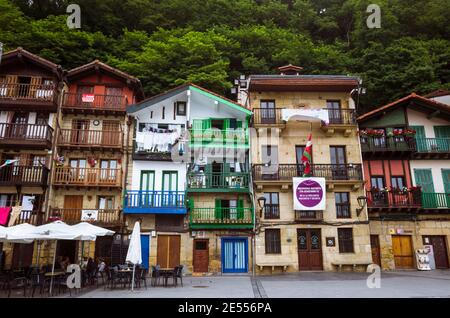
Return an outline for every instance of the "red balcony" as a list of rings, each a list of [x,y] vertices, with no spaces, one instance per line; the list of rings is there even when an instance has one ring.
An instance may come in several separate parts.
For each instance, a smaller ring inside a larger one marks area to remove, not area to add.
[[[53,132],[53,128],[47,125],[24,124],[2,123],[0,125],[0,147],[18,147],[30,149],[51,149]]]
[[[62,106],[62,113],[70,113],[103,114],[115,114],[120,115],[125,114],[128,103],[127,97],[124,95],[110,95],[92,94],[70,93],[65,93]]]
[[[122,150],[123,135],[123,131],[95,130],[64,129],[61,129],[58,139],[58,146],[66,148],[79,149],[99,150],[101,149]]]
[[[54,85],[38,84],[23,84],[17,83],[15,84],[0,84],[0,104],[7,110],[29,110],[35,111],[36,109],[56,112],[57,108],[58,94]]]

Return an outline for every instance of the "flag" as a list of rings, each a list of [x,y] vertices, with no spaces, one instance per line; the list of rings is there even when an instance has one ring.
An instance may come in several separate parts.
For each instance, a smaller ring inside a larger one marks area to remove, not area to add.
[[[0,167],[1,168],[2,168],[6,166],[14,163],[19,161],[19,159],[7,159],[9,160],[5,160],[5,161]]]
[[[311,175],[311,171],[312,151],[312,135],[310,134],[304,151],[302,156],[301,160],[304,166],[304,170],[303,177],[310,177]]]

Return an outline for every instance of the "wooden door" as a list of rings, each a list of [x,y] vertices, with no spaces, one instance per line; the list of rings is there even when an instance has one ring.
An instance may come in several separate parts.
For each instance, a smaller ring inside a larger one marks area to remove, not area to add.
[[[180,236],[176,235],[158,235],[157,248],[157,264],[161,266],[161,268],[173,268],[176,266],[180,265]]]
[[[104,120],[102,126],[102,145],[114,146],[118,146],[120,143],[120,123],[117,121],[108,121]]]
[[[447,247],[446,240],[445,236],[428,236],[430,240],[430,242],[433,247],[434,256],[435,260],[435,264],[437,269],[445,269],[449,268],[449,261],[447,251]]]
[[[89,120],[73,120],[72,123],[71,142],[72,144],[83,145],[88,145],[93,140],[90,140],[89,135]]]
[[[411,236],[401,235],[403,236],[397,235],[392,235],[392,242],[394,257],[395,265],[396,269],[410,269],[414,267],[412,240]]]
[[[83,207],[83,195],[65,195],[64,198],[64,204],[63,221],[68,222],[68,221],[77,222],[81,221],[81,211]]]
[[[373,263],[374,263],[380,266],[381,268],[381,258],[380,251],[379,236],[377,235],[370,235],[371,246],[372,256]]]
[[[323,270],[322,254],[321,229],[297,229],[298,253],[299,270]]]
[[[193,266],[194,272],[208,272],[209,268],[209,240],[207,239],[195,239],[194,241],[193,262]]]

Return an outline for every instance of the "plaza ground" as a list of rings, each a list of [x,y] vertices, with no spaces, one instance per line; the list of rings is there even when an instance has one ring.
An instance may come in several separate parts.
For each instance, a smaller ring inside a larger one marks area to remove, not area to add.
[[[429,272],[405,271],[385,272],[381,273],[381,288],[368,288],[366,282],[369,274],[362,273],[310,272],[268,276],[222,276],[200,277],[183,277],[184,287],[149,287],[133,291],[127,290],[105,290],[101,288],[75,295],[71,297],[90,298],[130,298],[134,297],[141,298],[267,298],[333,298],[337,297],[352,298],[362,297],[367,298],[376,298],[380,297],[393,298],[440,297],[450,298],[450,270],[437,270]]]

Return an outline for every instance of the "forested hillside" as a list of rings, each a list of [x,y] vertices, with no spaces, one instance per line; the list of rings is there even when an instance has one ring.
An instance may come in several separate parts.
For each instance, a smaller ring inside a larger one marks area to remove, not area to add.
[[[20,46],[70,69],[97,58],[140,78],[148,96],[182,83],[190,81],[227,95],[233,79],[240,74],[271,73],[276,72],[276,67],[290,63],[302,66],[306,74],[344,74],[361,75],[368,92],[361,101],[366,110],[414,91],[424,93],[440,88],[450,88],[450,0],[177,0],[0,0],[0,40],[7,50]],[[67,29],[66,12],[67,3],[78,3],[81,7],[82,29]],[[366,7],[372,3],[380,5],[382,12],[380,29],[368,29]]]

